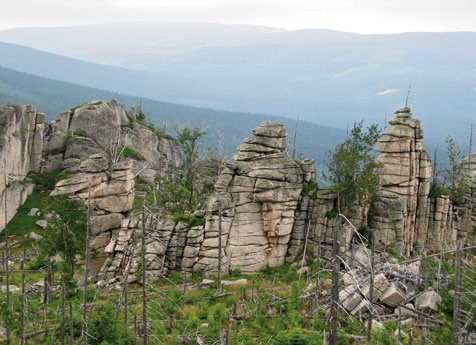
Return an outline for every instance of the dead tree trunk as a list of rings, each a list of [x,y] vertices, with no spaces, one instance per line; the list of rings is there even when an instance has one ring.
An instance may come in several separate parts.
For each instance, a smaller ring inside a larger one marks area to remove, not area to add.
[[[462,279],[462,258],[461,247],[458,242],[456,253],[456,264],[455,287],[454,299],[453,322],[453,327],[455,339],[455,343],[459,344],[459,339],[461,331],[460,327],[461,313],[461,301]]]
[[[21,307],[21,345],[25,345],[26,344],[25,331],[25,311],[26,307],[25,304],[26,300],[25,293],[25,273],[22,273],[22,288]]]
[[[90,226],[90,210],[91,204],[90,200],[91,196],[90,189],[89,185],[88,198],[87,223],[86,230],[85,253],[84,271],[83,282],[83,302],[82,319],[81,340],[81,344],[86,345],[87,343],[87,329],[86,312],[87,298],[88,276],[89,254],[89,248]]]
[[[371,245],[370,268],[370,280],[369,303],[369,314],[367,328],[367,341],[371,341],[372,324],[373,318],[373,309],[374,287],[374,267],[375,245],[375,240],[374,231],[372,231],[371,234]]]
[[[216,296],[220,296],[222,292],[221,290],[222,284],[222,207],[221,200],[219,200],[219,213],[218,234],[218,258],[217,277],[217,287]]]
[[[146,285],[147,281],[146,276],[146,267],[145,254],[146,248],[145,243],[146,231],[145,220],[146,222],[145,215],[145,196],[142,202],[142,251],[141,255],[142,269],[142,281],[143,315],[143,345],[148,345],[148,324],[147,320],[148,316],[147,309],[147,289]]]
[[[332,279],[331,298],[330,323],[330,327],[329,344],[336,344],[337,340],[338,320],[339,296],[339,273],[340,265],[339,254],[340,218],[338,217],[336,221],[336,227],[333,236],[333,254],[332,252],[333,260]]]
[[[6,306],[10,311],[10,298],[9,277],[9,273],[10,275],[9,268],[9,246],[8,229],[7,224],[8,220],[7,205],[7,179],[6,162],[4,159],[4,184],[5,188],[4,193],[4,222],[5,226],[3,231],[5,236],[5,257],[4,261],[5,267],[5,273],[6,277],[5,281],[6,287]],[[10,326],[7,322],[6,330],[7,344],[10,344]]]

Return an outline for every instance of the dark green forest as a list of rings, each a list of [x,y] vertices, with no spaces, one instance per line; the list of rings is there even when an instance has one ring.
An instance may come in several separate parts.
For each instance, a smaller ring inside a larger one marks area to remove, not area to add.
[[[150,122],[159,127],[165,126],[172,130],[174,124],[187,124],[194,126],[201,124],[207,133],[200,148],[204,151],[216,148],[221,137],[225,138],[224,145],[224,153],[230,158],[244,138],[250,135],[252,129],[265,121],[275,121],[282,122],[287,128],[289,141],[293,143],[293,137],[296,130],[296,154],[316,160],[317,165],[321,165],[324,161],[326,152],[335,146],[345,138],[345,130],[322,126],[299,120],[298,113],[296,119],[258,114],[222,111],[187,106],[120,94],[65,82],[58,81],[23,73],[0,67],[0,104],[7,103],[30,104],[36,107],[38,111],[45,113],[48,121],[53,120],[57,115],[81,104],[96,100],[116,99],[129,108],[140,105]]]

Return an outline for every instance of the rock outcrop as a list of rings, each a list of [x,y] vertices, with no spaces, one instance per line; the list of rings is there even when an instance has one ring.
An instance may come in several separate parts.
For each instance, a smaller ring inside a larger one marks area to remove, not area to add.
[[[45,144],[46,158],[41,170],[47,172],[62,170],[71,163],[70,159],[78,159],[83,160],[94,154],[100,154],[108,159],[111,165],[125,158],[132,158],[134,172],[151,182],[169,165],[176,166],[180,163],[181,158],[176,142],[165,138],[161,140],[147,126],[128,117],[123,105],[115,101],[95,101],[73,109],[69,112],[61,113],[48,127],[48,136]]]
[[[421,239],[427,231],[428,223],[430,182],[432,174],[431,161],[423,146],[423,133],[419,120],[413,119],[409,107],[401,107],[396,112],[396,117],[389,120],[390,127],[385,130],[378,142],[375,150],[380,153],[376,161],[382,165],[379,169],[380,183],[377,197],[377,201],[374,205],[374,216],[370,222],[371,228],[375,230],[375,239],[378,244],[384,246],[395,246],[406,255],[410,255],[414,245],[419,243]]]
[[[175,141],[167,139],[160,140],[148,127],[129,118],[122,104],[115,101],[99,101],[89,103],[59,115],[49,126],[45,146],[45,158],[42,171],[61,171],[71,173],[71,176],[57,183],[51,195],[71,195],[92,208],[91,225],[91,246],[94,253],[90,260],[91,265],[89,269],[91,275],[102,279],[121,272],[135,254],[131,247],[136,245],[132,237],[133,232],[138,231],[135,226],[139,222],[129,215],[133,207],[135,176],[139,175],[153,183],[155,178],[166,172],[168,166],[177,166],[180,161],[180,155]],[[156,267],[151,262],[149,268]]]
[[[69,195],[76,198],[86,206],[90,206],[90,232],[92,240],[90,245],[94,253],[90,260],[90,271],[91,275],[97,274],[109,256],[105,250],[115,232],[121,228],[123,219],[132,208],[134,197],[134,175],[132,171],[132,165],[130,161],[123,161],[109,166],[107,158],[97,154],[81,162],[78,168],[78,172],[69,178],[59,181],[50,195]]]
[[[13,216],[16,209],[26,198],[33,187],[15,182],[23,180],[30,170],[45,172],[69,172],[69,177],[57,183],[52,195],[71,195],[92,207],[91,230],[93,252],[90,270],[95,279],[111,284],[121,279],[136,280],[138,272],[138,249],[145,228],[147,274],[152,278],[159,278],[174,270],[189,272],[199,269],[209,272],[217,271],[220,259],[223,273],[238,269],[245,273],[255,272],[264,267],[331,256],[335,230],[339,227],[339,256],[350,262],[364,262],[368,258],[355,245],[362,240],[356,234],[367,225],[369,210],[358,205],[340,205],[342,210],[351,210],[349,219],[337,215],[337,195],[331,190],[319,189],[315,179],[314,161],[306,159],[296,162],[287,157],[287,132],[282,124],[267,121],[253,130],[253,136],[244,139],[230,163],[225,164],[215,185],[215,191],[208,201],[206,211],[195,213],[205,219],[205,225],[191,227],[161,214],[148,215],[144,221],[132,211],[134,195],[134,178],[138,175],[151,182],[167,172],[167,165],[179,165],[180,155],[175,141],[159,137],[146,126],[129,117],[121,104],[115,101],[99,101],[86,104],[59,115],[50,125],[44,124],[44,117],[29,106],[0,106],[0,164],[5,165],[5,175],[0,177],[0,192],[7,211],[0,216],[0,224]],[[451,248],[455,241],[467,239],[475,221],[474,198],[476,167],[476,157],[472,156],[469,172],[472,189],[467,198],[468,203],[457,207],[445,196],[430,198],[431,162],[423,147],[423,134],[419,120],[413,119],[409,108],[403,107],[398,110],[377,144],[380,180],[377,199],[373,205],[369,225],[375,234],[377,249],[395,247],[406,257],[419,249],[434,251]],[[401,287],[379,275],[376,281],[377,298],[388,308],[398,305]],[[352,297],[345,305],[349,312],[365,312],[366,286],[356,295],[348,289],[342,293]]]
[[[469,218],[472,225],[476,224],[476,153],[472,152],[471,154],[463,159],[463,161],[465,168],[464,170],[468,177],[469,183],[470,188],[467,195],[467,198],[470,202],[469,208],[471,209],[471,214]],[[468,228],[471,229],[471,227]]]
[[[29,171],[38,171],[42,159],[43,135],[45,124],[45,115],[37,112],[34,107],[26,105],[2,105],[0,108],[0,175],[0,196],[2,213],[0,216],[0,231],[4,229],[5,225],[5,214],[7,222],[11,220],[19,206],[24,203],[27,197],[32,191],[33,185],[18,184],[18,181],[24,180]]]
[[[217,269],[219,254],[224,271],[239,269],[243,272],[254,272],[266,266],[278,266],[284,263],[295,219],[296,212],[304,183],[310,181],[314,176],[314,169],[305,169],[285,155],[287,144],[287,131],[281,123],[265,122],[253,130],[253,136],[245,139],[234,156],[235,162],[227,164],[221,172],[215,187],[215,193],[208,202],[208,217],[204,230],[191,231],[187,236],[187,244],[185,248],[182,268],[189,272],[195,269],[209,271]]]

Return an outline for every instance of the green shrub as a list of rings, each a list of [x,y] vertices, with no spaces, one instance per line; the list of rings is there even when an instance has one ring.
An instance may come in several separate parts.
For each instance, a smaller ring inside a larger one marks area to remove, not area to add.
[[[231,277],[241,277],[242,274],[241,269],[240,267],[236,267],[236,268],[229,270],[228,274],[230,278]]]
[[[202,281],[204,277],[204,271],[201,269],[197,269],[193,270],[191,275],[192,279],[193,282],[197,283]]]
[[[116,321],[114,305],[106,304],[93,309],[92,317],[88,325],[88,332],[90,335],[88,344],[111,344],[124,345],[133,343],[133,337],[130,331],[126,331],[119,322]]]
[[[318,345],[322,344],[322,336],[316,336],[315,334],[311,335],[305,334],[301,328],[293,328],[289,330],[285,330],[278,332],[276,339],[276,344],[283,345]]]
[[[88,137],[87,133],[83,130],[77,130],[72,133],[76,136],[87,137]]]
[[[336,208],[335,208],[330,211],[326,212],[325,217],[330,218],[328,219],[336,218],[339,214],[339,210]]]
[[[318,189],[318,185],[316,181],[312,180],[305,184],[304,186],[301,194],[304,196],[310,196],[311,198],[315,198],[317,195]]]
[[[130,148],[126,147],[125,146],[123,153],[123,157],[125,158],[129,158],[140,161],[146,161],[146,159],[143,155],[136,151]]]
[[[182,222],[188,224],[189,227],[202,226],[206,225],[205,224],[205,218],[199,218],[192,215],[186,215],[178,213],[173,214],[173,220],[175,223]]]
[[[35,185],[35,192],[40,192],[53,190],[57,182],[61,180],[65,179],[71,176],[71,174],[63,172],[44,173],[34,172],[29,172],[27,177],[27,181],[32,181]]]
[[[67,157],[65,158],[75,158],[80,159],[81,157],[81,155],[79,154],[72,154]]]

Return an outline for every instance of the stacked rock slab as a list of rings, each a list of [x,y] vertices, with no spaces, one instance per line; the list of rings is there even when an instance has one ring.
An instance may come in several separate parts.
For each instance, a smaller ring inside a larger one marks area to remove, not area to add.
[[[89,270],[91,275],[98,273],[108,256],[105,248],[111,242],[112,233],[117,232],[121,227],[126,214],[132,209],[134,196],[133,192],[134,184],[134,175],[132,171],[132,165],[130,161],[122,161],[114,164],[110,167],[106,158],[98,153],[83,161],[77,160],[77,172],[72,176],[58,182],[50,195],[72,195],[85,205],[91,206],[90,228],[92,241],[90,245],[96,254],[91,258]]]
[[[111,231],[110,240],[104,249],[107,258],[97,274],[96,279],[100,285],[108,285],[124,281],[131,283],[138,280],[142,255],[142,243],[143,229],[146,229],[144,252],[147,280],[156,280],[165,277],[168,271],[177,267],[177,257],[181,258],[180,248],[183,248],[188,228],[185,224],[181,223],[176,224],[170,217],[160,217],[150,214],[144,216],[144,225],[141,217],[124,218],[118,228]]]
[[[181,160],[176,141],[165,138],[160,140],[150,128],[128,117],[123,105],[118,102],[111,100],[90,102],[59,115],[48,128],[48,134],[46,138],[46,157],[42,170],[47,172],[59,170],[73,174],[69,178],[59,181],[51,195],[71,195],[79,199],[82,203],[91,207],[91,244],[94,254],[90,259],[89,273],[92,279],[113,283],[127,274],[129,282],[135,281],[139,249],[142,233],[142,218],[130,214],[134,199],[134,177],[138,174],[151,182],[162,173],[166,173],[168,166],[177,166]],[[146,260],[147,274],[156,279],[165,275],[169,268],[176,268],[175,257],[181,257],[185,243],[184,225],[158,221],[154,215],[146,218],[146,227],[151,231],[146,237]]]
[[[396,111],[396,117],[389,120],[390,127],[384,131],[376,146],[376,151],[380,153],[376,161],[382,165],[379,169],[380,183],[376,202],[374,206],[374,216],[370,222],[371,229],[375,229],[376,243],[385,246],[396,246],[405,255],[409,255],[414,245],[425,244],[428,225],[430,180],[431,176],[431,161],[423,146],[423,133],[419,120],[413,119],[410,108],[404,106]]]
[[[33,191],[33,186],[16,183],[26,178],[29,171],[38,171],[42,156],[43,136],[45,115],[37,112],[35,108],[29,105],[4,105],[0,107],[0,198],[2,213],[0,216],[0,231],[4,229],[5,225],[5,216],[7,222],[11,220],[19,206],[24,203],[27,197]]]
[[[204,231],[195,230],[189,232],[182,265],[184,270],[202,269],[206,271],[216,270],[218,266],[218,256],[221,255],[222,269],[225,271],[239,269],[243,272],[254,272],[266,266],[278,266],[283,264],[293,228],[295,214],[300,197],[304,179],[310,179],[311,174],[302,170],[301,166],[285,155],[287,144],[287,131],[281,123],[265,122],[253,130],[253,136],[245,139],[234,156],[235,163],[228,163],[221,173],[215,185],[215,193],[208,203],[208,216]],[[219,237],[221,232],[221,242]]]

